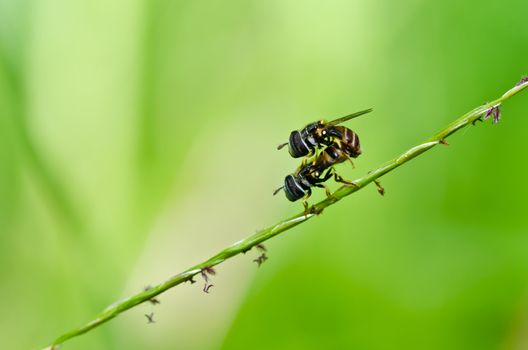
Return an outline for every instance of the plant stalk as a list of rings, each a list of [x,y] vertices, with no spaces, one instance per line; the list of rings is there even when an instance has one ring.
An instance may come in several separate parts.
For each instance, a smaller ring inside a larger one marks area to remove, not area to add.
[[[108,307],[94,319],[81,327],[72,330],[58,337],[45,349],[53,350],[70,339],[90,331],[115,317],[125,311],[152,299],[158,295],[184,282],[193,282],[192,277],[234,256],[248,251],[257,245],[310,219],[320,213],[325,209],[347,196],[365,187],[384,175],[439,144],[445,144],[445,139],[457,131],[485,117],[492,108],[499,108],[502,103],[528,87],[528,82],[523,79],[522,83],[518,84],[497,99],[480,106],[460,117],[430,138],[406,151],[397,157],[365,175],[353,181],[354,186],[349,185],[341,186],[329,197],[312,206],[307,214],[302,212],[268,227],[240,241],[221,251],[209,259],[169,278],[168,280],[128,298],[114,303]]]

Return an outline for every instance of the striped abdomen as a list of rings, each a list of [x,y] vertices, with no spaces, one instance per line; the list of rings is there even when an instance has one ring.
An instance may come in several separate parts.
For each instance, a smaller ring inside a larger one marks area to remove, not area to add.
[[[337,141],[340,145],[342,150],[350,157],[355,158],[359,156],[362,152],[360,145],[360,141],[358,136],[355,132],[348,128],[343,126],[335,126],[333,131],[335,132],[334,135],[339,136]]]
[[[314,166],[316,168],[321,172],[339,163],[346,161],[348,157],[345,152],[336,146],[330,146],[325,148],[323,152],[317,157],[315,161]]]

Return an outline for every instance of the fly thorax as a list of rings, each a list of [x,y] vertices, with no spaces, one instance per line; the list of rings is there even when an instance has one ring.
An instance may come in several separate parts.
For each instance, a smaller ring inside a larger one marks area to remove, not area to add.
[[[305,178],[302,178],[300,181],[301,184],[306,188],[307,188],[311,187],[311,183]]]
[[[316,139],[313,135],[311,135],[306,138],[306,141],[308,145],[313,147],[314,148],[318,146],[318,143]]]

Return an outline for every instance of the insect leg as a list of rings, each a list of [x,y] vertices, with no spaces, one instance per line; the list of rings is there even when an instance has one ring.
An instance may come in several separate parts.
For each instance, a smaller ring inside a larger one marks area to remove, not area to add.
[[[346,185],[352,186],[358,188],[360,187],[352,181],[344,180],[341,176],[336,173],[334,173],[334,178],[336,182],[342,183]]]
[[[336,199],[336,198],[331,192],[331,191],[326,185],[319,183],[314,185],[315,187],[324,188],[325,190],[326,196],[329,198]]]
[[[316,183],[326,182],[328,180],[334,175],[334,168],[332,167],[330,168],[329,168],[323,176],[322,178],[318,179],[317,179]]]
[[[352,168],[355,168],[355,166],[352,160],[352,158],[345,154],[346,157],[348,162],[351,164]]]
[[[310,151],[302,160],[300,168],[301,166],[301,168],[310,163],[315,163],[315,162],[319,155],[320,154],[318,150],[316,149],[314,150],[310,150]]]
[[[318,179],[314,179],[313,186],[326,189],[325,190],[325,192],[328,198],[330,198],[337,199],[332,194],[330,190],[323,182],[325,182],[329,179],[334,175],[334,171],[333,166],[326,171],[326,172],[323,176],[323,177]]]
[[[385,192],[385,190],[383,186],[381,184],[379,180],[374,180],[374,182],[377,187],[378,193],[383,196],[384,196]]]
[[[305,196],[303,198],[304,213],[306,217],[307,217],[310,212],[309,207],[308,201],[307,200],[311,195],[311,189],[308,189]]]

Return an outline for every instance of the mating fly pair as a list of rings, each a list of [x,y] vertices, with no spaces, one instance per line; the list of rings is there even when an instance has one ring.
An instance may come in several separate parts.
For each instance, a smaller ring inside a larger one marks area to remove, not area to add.
[[[323,183],[333,177],[336,182],[353,185],[353,183],[345,180],[335,172],[334,165],[347,161],[352,162],[351,158],[357,158],[362,152],[358,135],[350,129],[339,124],[373,111],[371,109],[367,109],[327,122],[323,120],[312,123],[299,130],[292,131],[289,138],[289,142],[279,145],[278,149],[288,146],[290,155],[295,158],[304,157],[300,167],[293,174],[287,175],[282,186],[273,193],[277,194],[280,190],[284,190],[287,200],[294,201],[303,198],[306,211],[308,206],[306,201],[312,192],[311,187],[325,188],[327,196],[331,196],[330,191]]]

